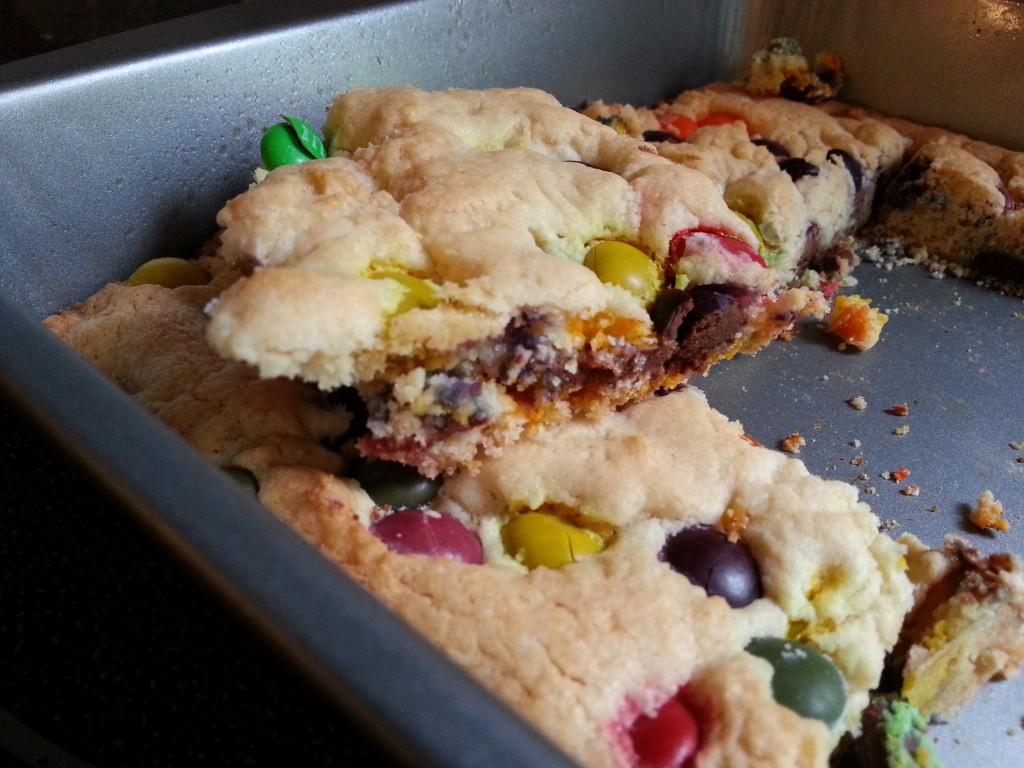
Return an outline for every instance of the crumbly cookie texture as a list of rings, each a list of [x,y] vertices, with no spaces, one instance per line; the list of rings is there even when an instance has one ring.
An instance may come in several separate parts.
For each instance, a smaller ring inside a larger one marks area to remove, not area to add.
[[[835,102],[822,107],[831,114],[845,118],[878,120],[898,131],[909,143],[908,152],[898,172],[887,185],[865,237],[896,242],[905,253],[932,267],[994,282],[1008,292],[1020,294],[1024,287],[1024,153],[977,141],[941,128],[881,115]]]
[[[742,86],[720,83],[690,90],[650,109],[598,102],[587,107],[583,112],[616,125],[634,135],[654,139],[659,154],[680,164],[700,170],[717,181],[729,206],[755,222],[767,250],[769,261],[790,276],[817,283],[841,275],[856,263],[848,248],[849,237],[867,219],[879,183],[896,168],[909,142],[897,130],[870,116],[832,115],[811,105],[776,96],[754,95]]]
[[[204,341],[207,321],[203,308],[223,287],[223,281],[215,279],[211,284],[170,289],[152,284],[132,287],[112,283],[82,303],[44,320],[47,327],[113,380],[147,410],[153,413],[206,455],[223,467],[242,467],[235,460],[253,451],[267,461],[297,463],[335,472],[342,462],[336,452],[324,447],[348,432],[352,416],[347,411],[325,407],[322,397],[305,385],[288,379],[262,379],[249,366],[222,358]]]
[[[757,445],[691,387],[591,420],[574,420],[509,446],[501,455],[445,478],[427,516],[457,522],[482,542],[480,563],[399,552],[375,527],[397,514],[369,497],[351,459],[344,462],[335,446],[354,437],[351,414],[311,386],[292,380],[259,378],[248,365],[224,359],[205,346],[205,304],[239,277],[216,258],[202,258],[213,282],[203,286],[110,285],[84,303],[47,319],[46,324],[222,467],[247,470],[258,482],[260,499],[319,549],[586,766],[635,766],[633,725],[674,698],[697,719],[701,766],[824,766],[843,733],[856,735],[861,710],[895,656],[907,679],[904,694],[926,712],[948,712],[968,699],[990,676],[1011,674],[1024,659],[1019,627],[1024,595],[1018,564],[1006,555],[981,560],[957,543],[938,553],[910,537],[891,540],[852,486],[811,476],[801,462]],[[752,639],[787,638],[831,658],[844,680],[841,709],[832,728],[777,703],[771,664],[747,650]],[[737,608],[671,567],[664,553],[668,539],[691,529],[713,529],[747,549],[756,565],[761,591]],[[560,566],[532,566],[509,550],[503,529],[535,513],[598,534],[590,555],[579,551]],[[947,648],[969,648],[971,664],[948,653]]]
[[[878,522],[850,486],[813,477],[799,462],[745,441],[740,427],[709,408],[701,392],[689,388],[589,422],[573,422],[507,448],[500,457],[485,460],[477,473],[461,472],[446,480],[431,507],[478,530],[489,554],[485,565],[472,565],[391,552],[366,529],[374,505],[353,483],[302,469],[280,467],[260,475],[261,498],[360,581],[587,766],[631,765],[628,727],[638,713],[653,711],[679,690],[701,721],[701,765],[823,765],[839,734],[855,726],[911,602],[910,584],[902,568],[902,548],[878,530]],[[717,526],[729,510],[742,510],[745,523],[738,535],[757,560],[765,596],[737,610],[709,596],[658,558],[669,534],[698,524]],[[768,666],[743,651],[750,639],[767,635],[805,642],[834,659],[847,683],[844,716],[831,732],[820,722],[798,717],[773,701]],[[540,509],[612,531],[604,550],[559,568],[525,568],[503,553],[497,531],[512,518]]]
[[[333,157],[274,170],[256,187],[231,201],[220,212],[222,258],[248,273],[211,305],[210,343],[223,355],[255,365],[263,376],[298,376],[326,389],[355,386],[371,407],[371,433],[362,446],[369,453],[417,464],[432,473],[470,462],[527,432],[578,413],[597,413],[672,386],[720,358],[755,351],[803,316],[823,314],[824,302],[816,290],[787,286],[788,275],[759,263],[757,235],[746,221],[730,209],[711,179],[699,171],[663,159],[647,145],[562,106],[546,93],[529,89],[427,92],[408,87],[355,90],[339,96],[329,111],[324,133]],[[651,304],[583,264],[590,246],[609,240],[633,245],[652,269],[661,301]],[[680,233],[697,233],[681,258]]]
[[[926,716],[950,719],[990,680],[1016,676],[1024,663],[1024,573],[1018,560],[1006,553],[984,557],[961,537],[948,536],[943,550],[929,549],[907,533],[899,538],[908,548],[908,573],[918,594],[894,655],[893,665],[902,673],[902,696]]]

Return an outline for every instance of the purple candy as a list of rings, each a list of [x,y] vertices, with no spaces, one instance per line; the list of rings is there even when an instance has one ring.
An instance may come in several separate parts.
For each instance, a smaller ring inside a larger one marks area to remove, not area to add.
[[[422,509],[402,509],[393,512],[382,518],[371,526],[371,532],[387,544],[390,549],[401,554],[422,554],[434,557],[441,557],[473,564],[483,563],[483,549],[478,537],[458,520]]]
[[[734,608],[743,607],[763,595],[758,565],[747,548],[741,541],[731,542],[724,533],[706,526],[697,526],[678,531],[669,537],[660,554],[660,559],[668,563],[674,570],[688,578],[692,583],[705,589],[709,595],[722,597]]]

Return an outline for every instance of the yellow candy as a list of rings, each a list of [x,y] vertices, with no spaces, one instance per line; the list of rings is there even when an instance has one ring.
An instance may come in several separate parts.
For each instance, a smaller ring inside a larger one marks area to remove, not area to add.
[[[162,257],[145,262],[135,270],[125,283],[131,286],[136,286],[146,284],[154,284],[169,288],[175,288],[188,285],[204,285],[210,282],[211,276],[194,261],[173,257]]]
[[[507,552],[522,564],[531,569],[543,566],[550,568],[558,568],[603,550],[604,539],[595,532],[574,525],[556,516],[539,512],[528,512],[515,516],[501,528],[502,541]]]
[[[647,305],[653,302],[661,286],[662,278],[657,264],[644,252],[626,242],[609,240],[600,242],[589,249],[584,260],[584,265],[593,271],[604,283],[615,284],[631,293]]]
[[[433,308],[441,302],[436,287],[429,282],[405,273],[396,271],[387,271],[371,275],[375,279],[387,279],[396,282],[404,289],[403,296],[394,310],[395,314],[401,314],[415,308]]]

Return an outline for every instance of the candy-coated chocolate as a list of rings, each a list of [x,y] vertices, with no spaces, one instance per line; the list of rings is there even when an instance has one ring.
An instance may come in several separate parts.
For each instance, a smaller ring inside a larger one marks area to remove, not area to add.
[[[631,726],[629,734],[640,768],[684,768],[699,748],[699,728],[694,716],[678,698],[674,697],[665,702],[653,716],[641,715]]]
[[[554,515],[538,512],[528,512],[517,515],[502,526],[501,533],[502,541],[507,553],[530,569],[538,567],[558,568],[600,551],[605,543],[599,534],[572,524]]]
[[[674,570],[684,575],[693,583],[704,588],[710,596],[721,596],[734,608],[743,607],[763,595],[759,568],[748,548],[740,541],[730,541],[723,532],[704,526],[697,526],[680,530],[668,538],[660,554],[661,559],[668,563]]]
[[[211,278],[209,274],[194,261],[175,257],[160,257],[146,262],[139,266],[127,279],[127,284],[133,286],[147,284],[154,284],[169,288],[175,288],[188,285],[203,285],[209,282]]]
[[[766,660],[773,666],[772,693],[777,702],[805,717],[819,719],[831,726],[842,716],[846,702],[846,682],[836,666],[826,655],[809,645],[772,637],[763,637],[752,640],[746,648],[747,652]]]
[[[482,544],[476,534],[458,520],[423,509],[402,509],[385,516],[371,526],[371,531],[393,551],[403,554],[421,554],[433,557],[446,558],[478,565],[484,561]]]
[[[413,467],[396,462],[381,460],[364,460],[360,459],[352,462],[348,469],[349,476],[358,481],[363,489],[377,505],[399,508],[414,508],[426,505],[435,497],[440,487],[441,479],[426,478]]]

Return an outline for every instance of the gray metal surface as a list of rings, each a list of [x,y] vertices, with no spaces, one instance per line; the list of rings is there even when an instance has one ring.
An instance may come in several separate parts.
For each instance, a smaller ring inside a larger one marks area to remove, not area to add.
[[[324,622],[368,621],[395,649],[415,640],[333,591],[339,581],[302,545],[248,507],[122,396],[47,338],[34,321],[125,274],[146,257],[190,254],[213,229],[213,215],[225,198],[245,188],[263,128],[286,110],[317,124],[335,92],[354,86],[409,82],[423,87],[533,85],[550,90],[568,104],[595,97],[648,101],[734,71],[768,34],[799,34],[809,50],[832,46],[851,62],[851,93],[866,104],[936,120],[936,82],[964,65],[935,39],[965,37],[953,24],[968,7],[989,21],[975,38],[998,54],[979,71],[986,87],[983,132],[1019,146],[1024,52],[1019,36],[1020,4],[985,0],[941,6],[922,2],[838,4],[628,1],[519,3],[438,1],[346,6],[325,0],[283,4],[252,2],[0,68],[1,192],[6,214],[0,222],[0,383],[118,490],[124,500],[238,602],[369,720],[402,698],[402,688],[370,691],[367,674],[324,644]],[[861,290],[893,313],[882,344],[865,354],[842,353],[812,328],[758,356],[721,366],[700,383],[713,402],[768,446],[796,430],[809,441],[800,454],[814,471],[877,490],[866,497],[883,518],[936,544],[946,531],[963,531],[985,551],[1007,548],[1024,555],[1024,467],[1010,443],[1024,439],[1023,303],[957,281],[933,279],[910,267],[890,273],[867,267],[860,272]],[[954,766],[1020,765],[1024,682],[993,686],[953,725],[939,730],[943,753]],[[964,509],[986,488],[1005,503],[1014,526],[1007,535],[983,536],[964,523]],[[426,726],[400,711],[388,721],[406,754],[422,749],[444,764],[460,744],[433,745]],[[880,68],[869,54],[895,35],[927,65],[897,67],[889,47]],[[153,481],[169,461],[199,474],[186,499],[173,483]],[[236,554],[255,545],[279,558],[280,571],[269,579]],[[921,495],[905,496],[878,473],[906,466]],[[251,540],[217,544],[217,524],[230,528],[242,518],[252,523]],[[433,691],[462,688],[440,665],[427,673]],[[110,445],[110,418],[138,442]],[[89,407],[69,407],[71,393],[89,393]],[[904,419],[884,412],[896,402],[909,405]],[[844,401],[859,394],[869,407],[857,412]],[[222,509],[224,517],[196,516],[191,509]],[[496,745],[520,732],[493,730]],[[904,423],[911,429],[901,437],[891,431]]]

